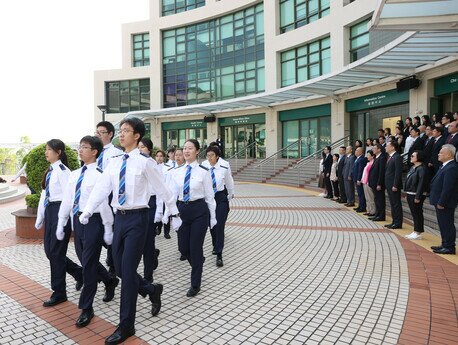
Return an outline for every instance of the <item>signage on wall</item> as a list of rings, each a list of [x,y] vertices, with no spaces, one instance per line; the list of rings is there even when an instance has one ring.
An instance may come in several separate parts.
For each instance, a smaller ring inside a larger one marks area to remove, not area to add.
[[[234,117],[228,117],[220,118],[218,119],[220,127],[221,126],[233,126],[251,124],[260,124],[265,123],[265,114],[255,114],[253,115],[249,115]]]
[[[248,117],[241,117],[237,118],[234,118],[233,120],[234,124],[247,124],[250,120],[250,118]]]
[[[441,95],[458,91],[458,73],[453,73],[455,74],[448,75],[446,76],[435,80],[435,86],[434,84],[435,92],[435,96],[437,96]]]
[[[204,121],[191,121],[190,123],[190,127],[195,128],[200,128],[205,127],[204,123],[202,122]]]
[[[378,93],[356,98],[352,99],[346,100],[345,104],[345,108],[347,112],[359,111],[359,110],[375,108],[409,101],[409,92],[408,90],[400,92],[397,92],[397,90],[389,90],[387,91]]]

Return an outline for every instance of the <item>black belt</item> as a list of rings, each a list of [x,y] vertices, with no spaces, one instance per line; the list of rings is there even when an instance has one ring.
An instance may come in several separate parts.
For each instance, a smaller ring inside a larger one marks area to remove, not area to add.
[[[139,213],[145,212],[149,210],[149,208],[141,208],[137,209],[121,210],[119,208],[116,213],[116,214],[125,215]]]
[[[203,199],[196,199],[198,200],[188,201],[184,202],[184,201],[179,200],[178,199],[177,204],[185,204],[185,205],[194,203],[199,202],[201,202],[205,200]]]
[[[97,213],[94,213],[90,216],[96,215],[100,215],[100,213],[96,212]],[[77,212],[77,215],[79,216],[84,212]]]

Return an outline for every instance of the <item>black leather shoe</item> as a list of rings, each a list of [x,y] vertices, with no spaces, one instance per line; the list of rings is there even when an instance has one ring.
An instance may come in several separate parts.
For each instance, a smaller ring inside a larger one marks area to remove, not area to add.
[[[342,204],[346,204],[348,202],[346,201],[339,200],[338,203]]]
[[[386,228],[391,228],[393,225],[393,223],[391,223],[383,226]]]
[[[354,211],[358,211],[359,209],[359,207],[357,207],[353,208]]]
[[[402,229],[402,225],[393,224],[388,228],[391,229]]]
[[[80,291],[83,286],[83,280],[77,280],[76,283],[75,287],[76,291]]]
[[[168,234],[164,234],[164,237],[167,239],[171,239],[171,236]]]
[[[333,197],[328,195],[323,198],[327,199],[332,199]]]
[[[119,279],[115,277],[109,283],[105,285],[105,294],[103,298],[103,301],[105,302],[109,302],[114,299],[115,289],[119,283]]]
[[[377,217],[375,217],[372,219],[371,220],[376,222],[381,221],[385,221],[385,218]]]
[[[155,283],[157,284],[152,284],[154,287],[154,291],[150,296],[149,295],[152,306],[151,312],[153,316],[157,316],[160,311],[161,307],[161,295],[163,291],[163,285],[161,284]]]
[[[220,254],[217,255],[216,266],[219,267],[223,267],[224,263],[223,265],[222,255]]]
[[[442,248],[434,250],[433,251],[434,253],[441,254],[446,254],[455,255],[456,253],[456,252],[455,248],[448,248],[442,247]]]
[[[214,250],[212,250],[212,255],[217,255],[216,251]]]
[[[66,295],[62,297],[60,297],[50,296],[52,297],[45,301],[44,300],[43,306],[45,307],[49,307],[54,306],[67,301],[67,297]]]
[[[444,248],[441,246],[431,246],[430,248],[433,250],[438,250]]]
[[[94,312],[92,308],[88,309],[83,310],[76,322],[76,326],[79,328],[81,328],[87,326],[90,322],[94,316]]]
[[[105,344],[108,345],[112,345],[119,344],[125,341],[126,339],[135,334],[135,330],[133,327],[127,330],[123,330],[118,326],[114,333],[107,338],[106,337]]]
[[[186,296],[189,297],[193,297],[197,295],[200,291],[200,288],[195,288],[191,287],[187,292]]]

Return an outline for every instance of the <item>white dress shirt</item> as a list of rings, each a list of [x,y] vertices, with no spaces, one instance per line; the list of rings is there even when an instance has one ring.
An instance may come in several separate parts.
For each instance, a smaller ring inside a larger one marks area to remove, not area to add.
[[[228,197],[232,198],[234,194],[234,181],[232,175],[230,174],[229,167],[224,164],[226,163],[221,163],[219,158],[214,167],[214,171],[216,182],[217,187],[217,191],[223,191],[225,187],[228,192]],[[211,170],[212,166],[207,160],[201,164]]]
[[[64,192],[68,182],[71,171],[59,160],[51,164],[52,169],[51,176],[49,182],[49,197],[48,201],[53,202],[62,201]],[[46,196],[46,189],[42,190],[38,207],[36,224],[40,224],[44,221],[45,208],[44,203]]]
[[[128,153],[128,157],[126,161],[125,188],[126,199],[122,207],[118,201],[120,172],[124,157],[124,154],[120,156],[112,158],[110,163],[104,171],[100,179],[93,190],[83,211],[93,215],[96,208],[113,192],[113,197],[111,205],[114,210],[130,210],[144,208],[148,208],[149,200],[152,192],[161,198],[169,208],[172,215],[178,213],[174,196],[165,185],[162,178],[157,169],[157,163],[149,157],[144,156],[137,148]]]
[[[189,197],[191,202],[200,199],[205,199],[210,212],[211,219],[216,219],[215,213],[216,205],[212,184],[212,180],[209,169],[200,165],[195,161],[190,164],[187,163],[170,171],[169,174],[168,184],[174,195],[179,201],[183,201],[183,189],[185,176],[189,165],[193,168],[191,169]]]
[[[71,173],[67,186],[64,192],[63,199],[59,211],[59,219],[58,226],[65,226],[70,216],[72,224],[72,229],[74,229],[73,224],[73,216],[72,211],[75,198],[75,191],[77,183],[81,174],[82,168],[79,168]],[[102,170],[97,167],[97,162],[88,164],[80,188],[79,211],[82,211],[85,207],[92,191],[102,175]],[[107,197],[94,211],[94,213],[100,213],[104,226],[108,227],[113,225],[113,214],[108,202]]]
[[[102,166],[102,170],[105,170],[110,162],[111,158],[118,156],[124,153],[124,152],[116,147],[110,142],[110,143],[104,146],[103,151]]]

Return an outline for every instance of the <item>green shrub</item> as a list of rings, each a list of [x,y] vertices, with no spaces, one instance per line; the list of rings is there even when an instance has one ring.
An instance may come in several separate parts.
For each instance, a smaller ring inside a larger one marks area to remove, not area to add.
[[[36,193],[41,194],[41,183],[44,175],[50,164],[45,157],[46,144],[41,144],[30,151],[27,156],[27,162],[26,171],[28,184]],[[79,168],[80,164],[78,158],[77,153],[70,148],[71,147],[66,146],[65,151],[67,155],[68,159],[68,166],[70,170],[74,170]]]
[[[30,194],[32,195],[28,195],[25,197],[26,205],[31,208],[38,208],[39,201],[40,199],[40,195],[38,194]]]

